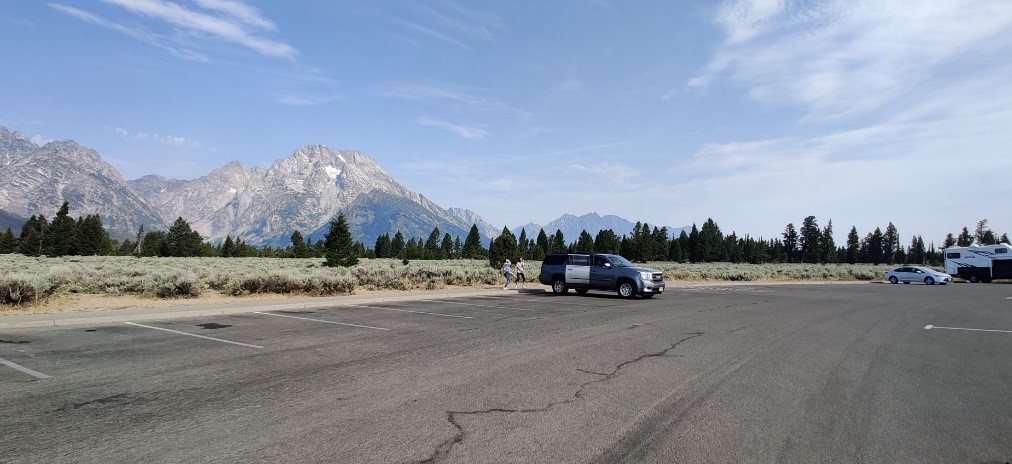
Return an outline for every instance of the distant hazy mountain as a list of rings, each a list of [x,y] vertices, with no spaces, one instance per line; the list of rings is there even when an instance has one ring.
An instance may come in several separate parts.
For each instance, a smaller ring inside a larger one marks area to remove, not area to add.
[[[575,242],[582,231],[586,230],[591,236],[596,236],[599,231],[610,229],[620,236],[625,235],[631,235],[636,223],[623,218],[612,215],[601,216],[596,213],[590,213],[579,217],[571,214],[565,214],[559,218],[544,225],[530,224],[510,230],[518,238],[521,230],[525,230],[529,239],[536,239],[542,228],[548,236],[554,234],[557,230],[561,230],[567,243]],[[667,226],[668,233],[676,237],[684,228],[687,232],[692,227],[675,227]],[[651,228],[656,227],[663,227],[660,225],[650,224]]]
[[[43,214],[50,221],[65,201],[69,202],[71,217],[79,217],[91,214],[99,215],[107,231],[115,237],[133,237],[142,224],[147,230],[164,229],[165,225],[161,218],[126,182],[117,170],[108,164],[93,150],[79,145],[72,141],[51,142],[41,147],[33,143],[22,134],[0,127],[0,209],[19,217]]]
[[[12,232],[15,236],[19,236],[22,228],[27,219],[2,210],[0,210],[0,233],[3,233],[8,227],[11,228]]]

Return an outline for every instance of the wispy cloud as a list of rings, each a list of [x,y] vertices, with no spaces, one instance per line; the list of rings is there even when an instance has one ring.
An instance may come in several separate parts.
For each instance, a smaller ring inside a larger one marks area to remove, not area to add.
[[[293,106],[313,106],[331,103],[342,100],[343,96],[312,97],[307,97],[288,95],[279,99],[278,102],[284,105]]]
[[[987,60],[994,51],[1006,49],[1012,39],[1012,3],[1001,1],[977,1],[943,0],[928,2],[859,2],[836,0],[816,3],[781,0],[743,0],[727,2],[718,10],[716,21],[725,31],[727,39],[704,72],[688,81],[689,87],[706,88],[714,79],[728,77],[747,88],[751,99],[770,104],[797,104],[809,111],[811,117],[835,119],[863,115],[930,89],[935,71],[947,65],[974,68],[975,62]]]
[[[205,62],[209,61],[209,57],[205,54],[177,46],[172,44],[172,39],[140,28],[130,27],[108,20],[86,11],[76,8],[60,4],[50,3],[49,6],[60,12],[86,22],[118,32],[166,51],[179,58],[192,61]]]
[[[410,2],[406,4],[411,10],[411,20],[399,18],[392,21],[412,34],[438,40],[466,50],[474,50],[471,42],[495,42],[497,34],[503,30],[503,24],[500,18],[492,12],[476,10],[467,5],[447,0],[436,2]]]
[[[188,59],[207,60],[207,56],[178,45],[182,40],[191,40],[195,37],[213,37],[251,49],[265,56],[284,58],[293,58],[299,53],[291,45],[262,36],[262,32],[275,32],[278,28],[273,22],[263,17],[257,9],[237,0],[193,0],[198,9],[192,9],[175,2],[164,0],[103,0],[103,2],[118,6],[143,17],[156,21],[155,25],[168,25],[176,32],[185,32],[185,34],[161,35],[134,27],[129,27],[100,17],[90,12],[65,5],[50,3],[51,7],[82,20],[123,33],[134,38],[167,50]]]
[[[183,137],[170,135],[162,135],[155,133],[137,132],[117,127],[113,130],[124,139],[146,141],[153,141],[177,147],[196,147],[200,145],[197,141]]]
[[[486,131],[482,129],[443,121],[428,117],[418,117],[415,122],[421,125],[440,128],[454,133],[461,137],[472,140],[478,140],[483,139],[488,135]]]
[[[450,102],[455,105],[461,110],[476,113],[507,112],[522,118],[530,117],[532,113],[511,106],[497,98],[480,94],[478,89],[468,89],[448,84],[439,85],[425,84],[407,84],[405,85],[393,86],[380,92],[380,96],[425,102]]]

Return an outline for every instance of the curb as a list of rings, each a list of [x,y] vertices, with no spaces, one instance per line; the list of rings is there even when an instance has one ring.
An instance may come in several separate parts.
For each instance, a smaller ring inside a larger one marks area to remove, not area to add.
[[[0,330],[6,329],[52,327],[87,325],[101,325],[118,322],[155,320],[228,315],[262,311],[302,310],[355,305],[360,304],[416,301],[504,294],[504,290],[498,288],[473,291],[442,293],[435,291],[410,295],[365,297],[348,296],[340,297],[326,297],[295,302],[266,302],[251,304],[245,302],[227,303],[213,307],[206,305],[197,305],[187,308],[134,308],[76,313],[52,313],[0,316]],[[546,293],[543,288],[516,290],[517,293]]]

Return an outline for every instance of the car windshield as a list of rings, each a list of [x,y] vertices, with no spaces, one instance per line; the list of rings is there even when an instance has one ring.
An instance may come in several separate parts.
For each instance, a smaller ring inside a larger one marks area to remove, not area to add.
[[[633,267],[632,263],[623,257],[615,255],[612,255],[608,257],[615,267]]]

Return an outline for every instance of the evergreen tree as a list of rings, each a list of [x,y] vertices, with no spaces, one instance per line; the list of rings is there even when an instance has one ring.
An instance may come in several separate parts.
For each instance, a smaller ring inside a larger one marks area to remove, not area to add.
[[[440,254],[440,231],[437,225],[432,231],[424,244],[425,256],[426,259],[441,259]]]
[[[377,258],[387,258],[392,257],[391,252],[391,239],[389,234],[385,232],[385,234],[378,236],[375,243],[374,251]]]
[[[535,249],[536,247],[535,257],[538,259],[543,259],[546,254],[548,253],[551,248],[549,239],[543,228],[540,230],[535,242]]]
[[[403,257],[406,246],[405,238],[401,232],[397,231],[391,242],[390,253],[389,257]]]
[[[439,252],[440,252],[441,259],[449,259],[453,257],[453,252],[454,242],[452,238],[449,233],[445,233],[442,240]]]
[[[48,255],[53,256],[63,256],[76,254],[77,233],[76,222],[69,215],[69,202],[64,201],[56,216],[49,227],[49,232],[44,240]]]
[[[555,253],[566,252],[567,248],[565,238],[563,233],[561,229],[557,229],[557,230],[551,239],[550,238],[549,251],[551,253]]]
[[[887,264],[893,264],[899,261],[901,261],[897,255],[901,248],[899,235],[896,227],[890,221],[883,236],[883,258]]]
[[[978,222],[975,232],[974,237],[978,245],[985,245],[983,246],[998,244],[998,239],[994,232],[987,227],[988,219],[983,219]]]
[[[575,246],[575,251],[590,252],[594,252],[594,241],[590,234],[586,230],[582,230],[581,234],[580,234]]]
[[[826,227],[823,229],[821,246],[822,252],[822,262],[827,263],[831,263],[838,262],[837,255],[837,249],[833,235],[832,220],[829,220]]]
[[[793,223],[789,223],[785,228],[783,235],[783,247],[785,255],[784,261],[790,263],[796,262],[796,257],[799,239],[798,234]]]
[[[489,251],[489,259],[490,265],[494,268],[499,269],[504,261],[508,258],[511,262],[516,261],[518,254],[517,243],[514,235],[505,226],[502,233],[492,241]]]
[[[111,240],[104,228],[98,215],[88,215],[83,218],[79,218],[75,227],[77,231],[76,235],[77,239],[77,243],[74,249],[78,255],[90,256],[109,253]]]
[[[963,228],[957,239],[957,245],[960,247],[966,247],[972,245],[974,240],[969,231],[965,226]]]
[[[603,253],[618,254],[621,243],[621,240],[613,230],[609,229],[603,229],[598,232],[593,243],[593,248],[596,252]]]
[[[329,230],[325,237],[324,247],[326,251],[324,266],[333,267],[341,266],[346,267],[350,267],[358,264],[358,253],[343,212],[339,212],[337,218],[331,220]]]
[[[291,250],[293,258],[309,258],[311,254],[311,248],[306,244],[303,236],[299,230],[294,230],[290,237],[291,243]]]
[[[235,244],[229,233],[224,241],[221,250],[220,256],[225,258],[229,258],[235,256],[236,251]]]
[[[483,256],[483,247],[481,244],[481,239],[478,227],[474,224],[473,224],[464,242],[461,257],[467,259],[476,259]]]
[[[192,230],[189,224],[183,218],[178,217],[166,234],[164,245],[165,250],[160,250],[160,256],[187,257],[201,256],[203,239],[198,232]]]
[[[717,224],[712,218],[708,218],[699,233],[697,242],[698,254],[703,262],[715,262],[720,261],[725,258],[724,249],[724,241],[723,236]]]
[[[18,253],[28,256],[40,256],[46,254],[45,243],[45,238],[48,234],[49,224],[45,217],[41,215],[37,216],[33,215],[29,219],[22,227],[18,242]]]
[[[865,262],[870,262],[877,265],[884,261],[885,249],[884,237],[881,229],[877,227],[874,231],[867,236],[864,244],[862,244],[862,248],[866,249],[865,253],[866,258]]]
[[[942,248],[949,248],[955,246],[957,242],[956,238],[954,237],[952,233],[948,233],[944,241],[943,242]]]
[[[463,243],[458,235],[454,240],[452,256],[456,259],[460,259],[462,257],[463,247]]]
[[[518,252],[527,259],[531,259],[531,245],[528,237],[525,228],[521,228],[521,231],[517,240],[518,242]]]
[[[808,263],[817,263],[822,261],[822,251],[821,246],[823,239],[815,217],[816,216],[809,216],[804,219],[800,232],[799,239],[799,247],[801,262]]]
[[[926,264],[926,252],[924,243],[921,237],[915,235],[912,240],[909,253],[908,252],[909,262],[917,264]]]
[[[0,254],[7,254],[16,253],[18,246],[18,240],[14,235],[12,231],[11,227],[8,226],[4,234],[0,238]]]
[[[1010,242],[1007,233],[1003,233],[998,243],[1011,244]]]
[[[698,263],[703,261],[702,249],[697,244],[699,240],[699,232],[694,222],[688,236],[688,240],[685,244],[685,249],[689,255],[689,262]]]

